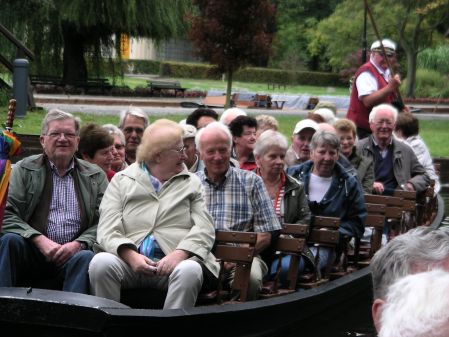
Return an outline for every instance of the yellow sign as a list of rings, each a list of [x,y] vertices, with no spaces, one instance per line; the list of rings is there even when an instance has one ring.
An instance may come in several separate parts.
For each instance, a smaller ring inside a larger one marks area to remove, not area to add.
[[[120,37],[120,47],[121,55],[122,59],[127,60],[129,59],[130,53],[129,37],[125,34],[121,34]]]

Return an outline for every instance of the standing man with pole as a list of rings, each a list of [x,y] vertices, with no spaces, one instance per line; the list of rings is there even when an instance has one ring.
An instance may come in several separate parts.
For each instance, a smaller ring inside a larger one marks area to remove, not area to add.
[[[359,68],[354,77],[354,84],[351,92],[349,108],[347,114],[347,118],[353,121],[357,127],[357,135],[359,139],[363,139],[371,134],[368,118],[370,112],[373,107],[382,103],[392,103],[397,98],[396,93],[401,83],[399,74],[392,76],[386,60],[388,58],[394,58],[396,55],[396,44],[392,41],[388,39],[383,39],[382,41],[378,40],[371,45],[371,51],[370,60]],[[381,43],[385,51],[385,56],[382,52]]]

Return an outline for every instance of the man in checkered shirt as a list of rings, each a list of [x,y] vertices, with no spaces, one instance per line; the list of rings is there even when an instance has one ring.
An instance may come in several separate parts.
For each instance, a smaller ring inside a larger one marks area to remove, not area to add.
[[[256,299],[261,288],[264,276],[267,272],[267,265],[258,255],[269,246],[273,235],[280,230],[281,226],[275,214],[272,202],[261,178],[252,172],[239,169],[230,165],[230,160],[232,145],[232,135],[226,126],[217,122],[213,122],[198,132],[195,141],[201,157],[205,165],[205,169],[196,173],[202,180],[204,196],[209,212],[213,217],[216,230],[240,231],[257,233],[256,251],[257,255],[253,260],[248,298],[250,300]],[[233,265],[228,265],[229,270],[232,270]]]
[[[12,172],[0,243],[0,287],[29,286],[46,286],[39,281],[51,279],[47,284],[62,285],[62,290],[80,293],[89,293],[88,265],[94,254],[91,249],[96,237],[96,229],[99,217],[98,208],[107,185],[107,180],[103,171],[97,166],[74,157],[79,141],[79,120],[69,113],[55,109],[48,112],[43,121],[40,139],[44,154],[30,156],[16,164]]]

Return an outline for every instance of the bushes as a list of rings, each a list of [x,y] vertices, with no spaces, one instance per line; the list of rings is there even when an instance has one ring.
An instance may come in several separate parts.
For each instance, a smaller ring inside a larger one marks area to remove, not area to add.
[[[424,69],[418,69],[416,75],[416,80],[415,97],[422,97],[445,98],[449,98],[449,90],[446,85],[447,77],[443,75],[439,72],[434,70]],[[406,78],[404,82],[408,81]],[[402,84],[405,86],[406,83]]]
[[[275,69],[259,68],[248,67],[237,71],[234,75],[234,80],[247,81],[245,82],[268,83],[291,84],[298,84],[320,86],[346,86],[347,84],[342,82],[338,74],[320,72],[300,71],[291,71]],[[211,65],[192,63],[166,62],[161,62],[159,75],[163,77],[188,78],[211,79],[221,79],[221,74],[217,73]]]
[[[428,48],[424,50],[418,54],[417,63],[417,67],[418,69],[422,68],[427,69],[434,70],[444,74],[449,75],[449,46],[444,45],[440,45],[434,49]]]

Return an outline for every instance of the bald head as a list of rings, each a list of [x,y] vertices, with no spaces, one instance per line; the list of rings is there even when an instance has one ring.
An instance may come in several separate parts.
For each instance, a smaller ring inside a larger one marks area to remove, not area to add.
[[[335,127],[332,125],[328,123],[319,123],[318,126],[319,130],[322,131],[330,132],[335,134],[337,133]]]

